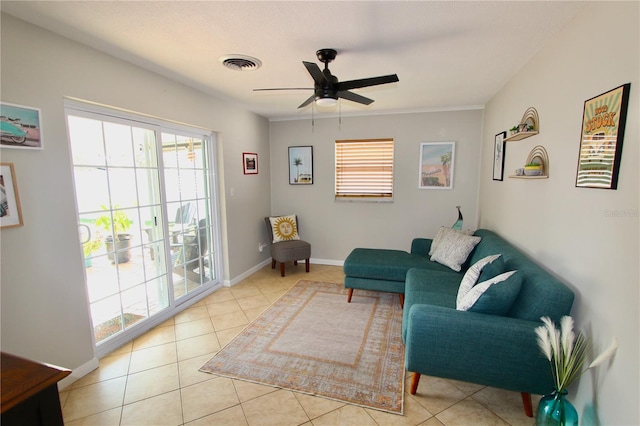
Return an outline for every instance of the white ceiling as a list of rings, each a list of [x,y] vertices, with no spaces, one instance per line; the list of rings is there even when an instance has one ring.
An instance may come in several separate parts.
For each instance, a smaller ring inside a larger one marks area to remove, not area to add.
[[[585,6],[587,2],[422,1],[418,2],[355,1],[259,2],[233,1],[1,1],[2,11],[205,92],[236,101],[251,111],[272,119],[309,116],[312,108],[296,109],[313,91],[253,92],[253,88],[290,87],[313,87],[313,81],[301,61],[318,62],[315,53],[319,48],[335,48],[339,54],[329,69],[342,81],[396,73],[400,81],[396,83],[353,90],[375,100],[369,107],[342,100],[341,111],[344,115],[473,107],[484,105],[500,89]],[[222,65],[218,58],[230,54],[250,55],[262,61],[262,67],[254,71],[232,71]],[[338,107],[315,109],[320,114],[337,113]]]

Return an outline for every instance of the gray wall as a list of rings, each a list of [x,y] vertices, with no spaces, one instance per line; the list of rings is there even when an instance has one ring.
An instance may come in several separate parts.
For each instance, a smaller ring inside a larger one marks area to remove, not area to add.
[[[480,225],[495,230],[530,254],[574,289],[576,296],[573,312],[579,328],[593,337],[595,351],[599,352],[608,346],[613,336],[617,336],[620,346],[613,362],[583,376],[579,383],[570,389],[570,400],[576,404],[583,424],[640,425],[638,409],[639,393],[639,269],[639,164],[640,152],[638,147],[640,75],[639,62],[639,2],[607,3],[590,6],[544,49],[486,106],[484,128],[480,199]],[[584,101],[630,81],[631,93],[618,188],[614,190],[576,188],[575,183]],[[528,153],[536,144],[545,146],[550,156],[550,179],[530,181],[506,178],[504,182],[491,181],[494,134],[512,127],[530,105],[536,107],[540,117],[540,134],[518,142],[508,142],[506,152],[506,174],[523,165]]]
[[[412,239],[416,237],[433,237],[440,226],[451,226],[457,218],[456,204],[462,206],[465,227],[475,229],[477,214],[477,203],[479,164],[483,111],[476,109],[472,110],[385,115],[362,117],[343,117],[341,126],[337,117],[316,119],[313,130],[310,120],[271,122],[272,214],[298,214],[303,238],[312,244],[312,259],[342,262],[354,247],[387,248],[409,250]],[[347,139],[394,138],[394,203],[347,202],[334,201],[335,140]],[[452,190],[418,189],[418,175],[420,142],[455,141],[454,181]],[[314,185],[288,185],[288,146],[313,145]]]
[[[1,230],[1,322],[2,350],[73,369],[92,360],[93,354],[83,274],[82,255],[78,241],[71,166],[66,133],[63,102],[66,95],[202,127],[218,132],[220,179],[222,196],[224,279],[228,281],[263,261],[253,242],[263,229],[262,217],[270,213],[269,148],[269,124],[267,120],[230,103],[204,94],[9,16],[2,13],[1,30],[2,71],[1,75],[2,101],[42,108],[44,151],[2,149],[2,162],[14,162],[25,226]],[[243,151],[256,152],[260,155],[260,176],[243,176],[241,161]],[[230,187],[235,188],[234,196],[230,196]]]

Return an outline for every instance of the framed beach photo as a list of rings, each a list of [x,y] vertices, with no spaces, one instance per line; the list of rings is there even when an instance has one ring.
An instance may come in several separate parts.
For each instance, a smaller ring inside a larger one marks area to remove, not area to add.
[[[292,146],[288,148],[289,176],[289,184],[294,185],[308,185],[313,184],[313,146]]]
[[[258,153],[251,153],[243,152],[243,168],[244,174],[258,174]]]
[[[617,189],[617,185],[622,152],[622,147],[626,122],[630,88],[630,82],[586,101],[584,105],[578,166],[576,180],[576,187],[598,188],[605,189]]]
[[[9,148],[39,150],[43,149],[41,118],[41,112],[39,108],[30,107],[2,102],[0,102],[0,147]]]
[[[499,181],[503,181],[504,172],[505,156],[505,146],[504,140],[506,137],[506,131],[504,131],[495,135],[494,143],[493,160],[493,180]]]
[[[419,189],[453,189],[455,146],[455,142],[429,142],[427,143],[421,143],[419,155]]]
[[[22,226],[23,222],[18,191],[13,163],[0,163],[0,228],[5,228]]]

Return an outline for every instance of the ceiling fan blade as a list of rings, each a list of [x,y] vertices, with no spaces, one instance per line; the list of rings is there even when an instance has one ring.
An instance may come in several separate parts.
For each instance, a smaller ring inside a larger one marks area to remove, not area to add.
[[[273,91],[292,90],[314,90],[314,88],[310,88],[306,87],[308,88],[263,88],[253,89],[253,91]]]
[[[299,109],[305,107],[315,101],[315,95],[312,95],[297,108]]]
[[[324,75],[316,63],[308,62],[303,61],[304,66],[305,66],[312,77],[317,84],[322,84],[322,83],[327,81]]]
[[[346,81],[338,83],[338,90],[342,91],[365,87],[384,84],[398,82],[399,80],[396,74],[389,75],[355,80]]]
[[[374,102],[374,100],[349,91],[339,91],[338,93],[338,97],[366,105],[368,105]]]

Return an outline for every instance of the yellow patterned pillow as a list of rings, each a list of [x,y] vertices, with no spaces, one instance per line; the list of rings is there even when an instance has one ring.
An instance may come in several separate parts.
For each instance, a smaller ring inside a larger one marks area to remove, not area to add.
[[[281,241],[296,240],[300,239],[298,234],[296,216],[294,215],[271,217],[269,217],[272,229],[273,239],[273,243]]]

